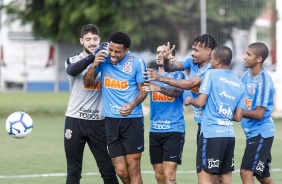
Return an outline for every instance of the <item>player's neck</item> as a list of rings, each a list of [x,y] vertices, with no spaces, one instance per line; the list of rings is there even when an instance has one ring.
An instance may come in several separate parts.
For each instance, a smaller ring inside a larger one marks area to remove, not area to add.
[[[158,69],[160,74],[166,73],[163,66],[159,66]]]
[[[252,77],[255,77],[256,76],[264,69],[262,65],[256,65],[255,67],[251,68],[252,73]]]
[[[201,63],[200,64],[200,68],[202,68],[209,63],[210,63],[210,60],[207,60]]]
[[[84,49],[83,54],[83,56],[86,57],[91,54],[87,53]]]

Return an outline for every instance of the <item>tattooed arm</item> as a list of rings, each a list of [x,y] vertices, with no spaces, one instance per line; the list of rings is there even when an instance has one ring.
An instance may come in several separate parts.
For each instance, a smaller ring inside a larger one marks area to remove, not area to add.
[[[168,88],[162,87],[152,82],[148,81],[147,81],[142,88],[144,90],[148,92],[152,91],[153,92],[159,92],[168,96],[173,97],[177,97],[175,98],[179,97],[182,91],[183,90],[178,88],[172,87],[174,88]]]

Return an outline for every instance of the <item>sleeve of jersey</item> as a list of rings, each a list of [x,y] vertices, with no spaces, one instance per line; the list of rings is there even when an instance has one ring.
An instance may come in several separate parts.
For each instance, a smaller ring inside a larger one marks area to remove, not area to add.
[[[191,57],[187,57],[189,58],[186,58],[180,61],[182,64],[185,71],[185,69],[189,69],[192,67],[193,59]]]
[[[146,80],[143,76],[143,74],[146,70],[146,65],[143,59],[139,58],[137,62],[135,62],[136,72],[136,79],[137,83],[142,83],[146,81]]]
[[[176,72],[174,72],[173,78],[176,79],[186,79],[186,77],[184,73],[180,71]]]
[[[66,71],[68,75],[75,76],[81,73],[82,73],[82,71],[86,69],[93,61],[94,60],[89,60],[85,58],[74,63],[72,63],[70,62],[70,58],[68,58],[66,62],[67,64],[67,66]]]
[[[201,84],[199,93],[200,93],[204,94],[209,95],[211,88],[212,80],[212,76],[210,71],[207,71]]]
[[[258,93],[256,101],[256,106],[267,107],[269,102],[269,98],[271,98],[270,94],[271,96],[272,92],[271,94],[272,84],[272,82],[268,80],[266,76],[265,76],[263,72],[261,79],[261,83],[258,86]]]

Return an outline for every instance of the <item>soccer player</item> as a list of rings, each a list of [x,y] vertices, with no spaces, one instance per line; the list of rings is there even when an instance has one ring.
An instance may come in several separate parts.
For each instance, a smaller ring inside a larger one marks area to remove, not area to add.
[[[84,76],[84,84],[87,86],[91,86],[96,78],[97,72],[101,71],[102,83],[103,114],[105,117],[108,151],[111,158],[117,174],[124,184],[142,184],[141,170],[140,167],[141,155],[144,150],[144,126],[143,113],[141,104],[147,95],[146,91],[142,90],[145,80],[143,77],[143,73],[146,68],[145,62],[138,56],[129,51],[131,40],[127,34],[122,32],[113,32],[109,38],[108,58],[102,51],[97,54],[93,63],[89,70]]]
[[[192,44],[192,50],[191,57],[186,58],[181,61],[177,61],[171,62],[170,60],[172,51],[174,51],[174,45],[170,50],[170,46],[169,42],[165,48],[163,56],[164,58],[164,70],[167,72],[180,71],[185,69],[189,70],[189,80],[185,79],[175,79],[164,76],[159,75],[151,69],[148,69],[145,73],[150,80],[159,81],[172,86],[182,89],[191,90],[192,96],[195,98],[197,98],[199,94],[199,87],[201,83],[201,79],[204,76],[205,72],[211,69],[210,61],[211,57],[211,53],[213,49],[218,45],[212,35],[208,34],[198,35],[193,41]],[[198,123],[197,141],[199,136],[201,123],[201,115],[202,113],[200,108],[193,106],[194,116],[194,121]],[[217,176],[213,176],[213,184],[217,184],[218,182]]]
[[[183,79],[175,79],[164,76],[159,75],[151,69],[147,69],[147,72],[145,72],[150,80],[159,81],[172,86],[182,89],[191,90],[193,98],[197,98],[199,94],[199,88],[201,81],[198,76],[203,77],[204,73],[211,68],[210,62],[212,50],[218,45],[215,40],[211,35],[207,34],[202,35],[198,36],[193,40],[191,57],[186,58],[181,61],[177,61],[171,62],[170,61],[171,54],[174,49],[174,45],[170,50],[170,43],[166,46],[163,54],[164,60],[164,70],[167,72],[179,71],[187,69],[190,70],[189,80]],[[199,135],[201,119],[201,108],[194,107],[194,119],[198,124],[199,128],[198,131],[198,135]]]
[[[104,116],[102,116],[102,101],[101,80],[100,76],[96,78],[95,83],[92,88],[83,86],[83,74],[87,71],[89,66],[93,61],[95,56],[92,52],[97,51],[101,48],[97,48],[100,42],[99,32],[98,27],[92,24],[87,24],[82,28],[80,38],[80,43],[83,47],[83,52],[77,55],[68,58],[65,62],[66,71],[68,75],[70,91],[70,96],[66,114],[64,132],[65,132],[64,145],[67,163],[67,184],[76,184],[80,183],[82,168],[83,155],[86,142],[87,143],[95,159],[101,175],[105,184],[117,184],[118,180],[113,165],[109,156],[107,150]]]
[[[185,127],[183,103],[183,90],[178,88],[172,87],[166,84],[159,82],[149,82],[148,80],[142,88],[150,93],[150,122],[151,122],[149,138],[150,143],[149,147],[150,156],[150,160],[155,172],[155,177],[158,184],[167,184],[176,183],[176,176],[177,166],[182,162],[182,155],[185,139]],[[156,63],[158,67],[157,73],[160,75],[176,79],[185,79],[185,75],[181,72],[165,72],[163,68],[163,54],[164,48],[162,44],[157,47],[156,56]],[[172,112],[174,113],[167,113]]]
[[[263,43],[257,42],[249,45],[244,57],[245,63],[245,67],[249,69],[243,74],[241,80],[246,85],[245,92],[245,108],[241,125],[246,136],[246,148],[242,160],[240,172],[241,178],[244,184],[255,184],[254,175],[261,184],[273,184],[274,182],[270,176],[271,159],[271,148],[274,140],[275,128],[271,116],[274,106],[274,88],[271,76],[267,73],[263,67],[263,64],[269,53],[267,46]]]
[[[229,68],[232,58],[232,51],[227,46],[218,46],[212,51],[211,60],[212,69],[206,72],[204,79],[200,87],[199,96],[195,99],[189,96],[186,100],[187,104],[202,108],[202,116],[200,137],[198,141],[197,160],[197,167],[198,183],[212,183],[212,178],[213,174],[218,175],[218,179],[220,183],[232,183],[232,171],[234,171],[234,157],[235,139],[233,123],[232,121],[241,121],[243,115],[244,101],[244,94],[245,86],[235,74]]]

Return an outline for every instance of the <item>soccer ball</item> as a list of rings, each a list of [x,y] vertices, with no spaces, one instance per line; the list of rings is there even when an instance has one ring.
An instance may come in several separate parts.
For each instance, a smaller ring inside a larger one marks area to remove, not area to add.
[[[33,122],[31,118],[27,113],[23,112],[14,112],[7,118],[6,123],[6,129],[9,135],[10,135],[15,138],[23,138],[30,134],[33,128]]]

